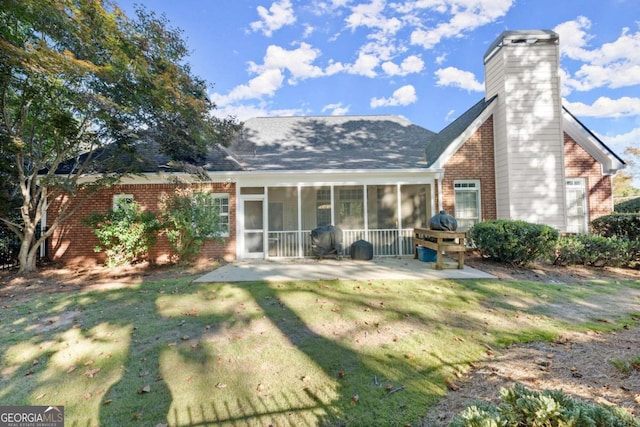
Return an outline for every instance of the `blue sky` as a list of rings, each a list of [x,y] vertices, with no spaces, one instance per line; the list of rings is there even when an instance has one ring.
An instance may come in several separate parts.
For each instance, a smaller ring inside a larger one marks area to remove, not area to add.
[[[561,67],[563,104],[621,156],[627,146],[640,147],[640,2],[633,0],[308,0],[115,0],[128,15],[133,16],[133,4],[142,4],[149,10],[165,15],[173,27],[179,27],[192,52],[189,59],[193,72],[211,83],[210,96],[217,106],[215,115],[233,115],[242,120],[258,116],[281,115],[398,115],[437,133],[484,96],[483,56],[489,45],[505,30],[550,29],[560,34]]]

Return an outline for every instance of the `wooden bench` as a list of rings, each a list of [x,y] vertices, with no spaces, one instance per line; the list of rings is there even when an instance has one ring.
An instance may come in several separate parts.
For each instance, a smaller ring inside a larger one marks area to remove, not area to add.
[[[414,259],[418,259],[418,246],[422,246],[433,250],[437,252],[436,263],[436,269],[440,270],[443,269],[443,262],[442,255],[443,251],[457,253],[458,269],[464,269],[464,256],[466,248],[465,243],[466,233],[455,231],[444,231],[419,228],[414,228]]]

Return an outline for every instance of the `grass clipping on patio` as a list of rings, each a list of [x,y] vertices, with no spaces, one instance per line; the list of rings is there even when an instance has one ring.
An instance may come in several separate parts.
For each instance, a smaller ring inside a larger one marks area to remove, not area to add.
[[[0,311],[0,402],[4,405],[64,405],[68,425],[222,425],[417,425],[432,404],[450,389],[471,364],[492,355],[495,348],[514,342],[554,339],[560,332],[590,327],[616,328],[616,321],[572,324],[551,310],[556,302],[569,300],[579,304],[619,290],[630,284],[611,283],[576,286],[490,280],[386,281],[358,282],[336,281],[273,283],[225,283],[195,284],[187,277],[101,291],[45,295],[25,300],[3,302]]]

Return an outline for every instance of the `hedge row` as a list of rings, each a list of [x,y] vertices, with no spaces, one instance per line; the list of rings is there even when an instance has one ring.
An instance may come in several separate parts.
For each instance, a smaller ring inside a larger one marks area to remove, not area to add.
[[[482,255],[498,262],[519,266],[523,266],[536,261],[552,261],[559,265],[615,266],[637,267],[640,263],[640,214],[615,214],[602,217],[591,222],[592,234],[559,236],[557,231],[546,225],[533,224],[516,220],[494,220],[477,223],[468,233],[468,237]]]

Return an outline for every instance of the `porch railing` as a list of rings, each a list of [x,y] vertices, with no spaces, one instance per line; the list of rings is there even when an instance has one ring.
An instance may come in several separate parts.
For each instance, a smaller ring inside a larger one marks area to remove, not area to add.
[[[369,242],[373,245],[373,252],[374,256],[386,256],[409,255],[413,254],[414,249],[413,242],[413,228],[408,229],[374,229],[366,230],[362,229],[354,230],[342,230],[343,250],[343,255],[347,256],[350,255],[350,247],[352,243],[358,240],[365,240]],[[301,237],[302,245],[302,256],[312,256],[311,245],[310,230],[304,230],[300,231],[268,231],[268,256],[273,258],[282,257],[300,257],[299,244],[300,246],[299,236]]]

